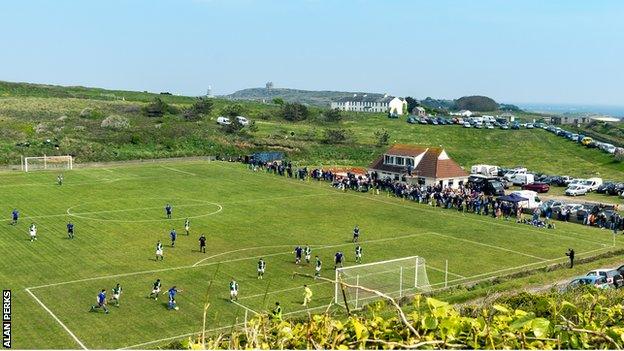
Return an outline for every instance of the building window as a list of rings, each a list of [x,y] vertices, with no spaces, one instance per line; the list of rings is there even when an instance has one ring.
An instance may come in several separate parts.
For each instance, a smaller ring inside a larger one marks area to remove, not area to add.
[[[385,155],[384,159],[384,163],[387,164],[393,164],[394,162],[394,158],[393,156]]]
[[[454,185],[454,181],[453,179],[449,179],[448,182],[448,186],[451,187]]]
[[[423,177],[418,177],[418,184],[421,185],[425,185],[425,178]]]
[[[414,166],[414,159],[412,158],[405,158],[406,163],[405,161],[406,166]]]
[[[396,165],[403,166],[405,163],[405,159],[402,157],[396,157],[395,159],[395,163]]]

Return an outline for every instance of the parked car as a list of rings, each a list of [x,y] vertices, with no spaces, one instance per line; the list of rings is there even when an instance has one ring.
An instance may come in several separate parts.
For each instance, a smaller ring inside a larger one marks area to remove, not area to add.
[[[246,117],[240,116],[236,116],[236,121],[237,119],[238,123],[244,126],[248,126],[250,123],[250,122]]]
[[[606,278],[607,283],[613,285],[616,289],[623,285],[624,279],[618,270],[612,268],[610,269],[598,269],[590,271],[585,275],[590,276],[597,276]]]
[[[593,138],[589,137],[585,137],[581,139],[581,144],[585,146],[587,146],[591,143],[593,142]]]
[[[520,125],[517,123],[515,123],[511,125],[510,129],[514,130],[518,130],[520,129]]]
[[[464,128],[470,128],[472,127],[470,123],[468,122],[464,122],[463,125]]]
[[[534,129],[534,125],[531,123],[527,123],[525,127],[527,128],[525,129]]]
[[[616,183],[618,184],[613,184],[615,185],[611,188],[608,188],[607,190],[607,194],[610,195],[618,195],[624,193],[624,183]]]
[[[508,178],[513,184],[514,185],[523,185],[527,184],[534,183],[534,175],[532,174],[527,173],[523,174],[516,174]]]
[[[594,286],[601,289],[608,289],[612,286],[607,282],[605,277],[599,276],[581,276],[573,279],[561,290],[565,291],[577,288],[583,286]]]
[[[479,129],[483,129],[483,123],[477,122],[479,123],[475,123],[474,126],[474,128]]]
[[[608,191],[608,189],[615,186],[615,183],[611,182],[605,182],[603,183],[597,187],[596,192],[602,194],[606,194]]]
[[[580,185],[570,185],[565,191],[565,195],[570,196],[577,196],[586,195],[587,193],[587,188]]]
[[[407,118],[407,123],[413,124],[417,124],[418,122],[418,121],[415,117],[411,116]]]
[[[601,178],[589,178],[581,183],[581,185],[587,187],[588,192],[595,191],[603,182]]]
[[[492,124],[488,123],[486,123],[485,126],[486,129],[494,129],[494,126]]]
[[[424,118],[420,118],[418,121],[419,124],[428,124],[427,119],[423,117]]]
[[[500,127],[500,129],[505,130],[509,130],[509,125],[507,124],[501,124]]]
[[[531,183],[523,185],[522,188],[524,190],[529,190],[534,191],[538,193],[545,193],[549,191],[550,187],[550,185],[546,183],[540,182],[533,182],[535,183]]]
[[[230,125],[231,123],[230,119],[226,117],[221,116],[217,118],[217,124],[222,125]]]

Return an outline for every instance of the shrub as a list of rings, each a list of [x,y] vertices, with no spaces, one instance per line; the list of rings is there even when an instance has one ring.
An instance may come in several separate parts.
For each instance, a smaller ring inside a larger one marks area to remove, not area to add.
[[[388,144],[389,143],[390,135],[388,131],[384,129],[382,130],[376,131],[374,132],[374,136],[376,141],[376,145],[379,146],[384,146]]]
[[[35,129],[35,133],[39,134],[43,133],[47,131],[47,127],[44,123],[40,123],[36,125]]]
[[[79,116],[82,118],[89,119],[98,119],[102,117],[102,114],[98,111],[92,108],[85,108],[80,112]]]
[[[241,104],[235,103],[236,104],[227,105],[221,109],[221,115],[229,117],[234,117],[238,116],[243,115],[244,109],[244,108]]]
[[[344,129],[326,129],[325,132],[325,136],[323,140],[323,142],[324,142],[328,144],[337,144],[346,142],[349,138],[348,132]]]
[[[162,117],[165,113],[176,114],[180,112],[178,108],[171,106],[158,97],[155,97],[153,101],[146,105],[143,109],[143,114],[149,117]]]
[[[341,110],[336,108],[337,109],[330,109],[323,112],[323,117],[325,121],[330,122],[338,122],[342,120],[342,115]]]
[[[301,121],[307,119],[309,113],[308,109],[305,105],[298,103],[286,103],[282,109],[282,115],[285,120],[296,122],[297,121]]]
[[[184,118],[188,121],[196,121],[200,120],[204,116],[210,114],[213,108],[213,103],[211,99],[199,98],[191,107],[185,110],[183,114]]]
[[[273,99],[272,102],[277,105],[282,106],[284,105],[284,100],[282,98],[278,97],[277,97]]]
[[[101,122],[101,127],[116,130],[121,130],[129,128],[130,126],[128,119],[122,116],[116,115],[110,115]]]

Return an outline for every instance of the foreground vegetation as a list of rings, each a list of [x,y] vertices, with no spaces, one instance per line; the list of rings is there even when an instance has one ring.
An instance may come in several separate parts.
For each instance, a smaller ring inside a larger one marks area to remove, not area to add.
[[[541,294],[522,293],[502,298],[484,305],[458,308],[433,298],[426,298],[418,295],[410,302],[411,312],[406,313],[392,304],[376,303],[369,305],[362,313],[343,319],[337,319],[329,313],[312,315],[298,320],[278,321],[265,314],[247,322],[246,326],[225,334],[210,336],[204,340],[192,338],[170,347],[185,348],[234,349],[473,349],[621,349],[624,345],[624,306],[620,303],[624,297],[624,290],[599,290],[587,288],[561,294],[555,291]],[[383,312],[389,309],[395,310],[395,316],[385,317]]]

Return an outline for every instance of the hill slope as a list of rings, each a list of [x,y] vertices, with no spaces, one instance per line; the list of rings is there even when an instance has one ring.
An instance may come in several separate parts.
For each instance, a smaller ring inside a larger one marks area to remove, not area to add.
[[[262,88],[250,88],[241,90],[228,95],[222,96],[223,98],[237,100],[246,100],[265,101],[269,102],[275,98],[281,98],[287,102],[297,102],[322,107],[329,107],[332,100],[344,97],[348,97],[356,94],[360,95],[367,94],[372,97],[383,97],[383,94],[376,93],[356,92],[324,91],[315,91],[294,89],[282,88],[274,88],[270,89]]]
[[[320,109],[312,107],[307,120],[295,123],[285,121],[281,115],[279,106],[255,102],[212,99],[214,107],[209,114],[196,121],[185,120],[183,113],[169,114],[156,118],[147,117],[140,112],[149,100],[159,96],[181,111],[189,107],[196,99],[191,97],[169,96],[137,92],[123,92],[89,88],[55,87],[15,83],[3,83],[0,87],[0,165],[20,164],[20,156],[73,154],[77,162],[118,160],[205,155],[239,155],[258,150],[282,150],[297,163],[310,165],[333,164],[367,166],[386,148],[378,145],[378,132],[385,130],[389,133],[388,143],[408,143],[434,146],[441,145],[465,168],[477,163],[496,164],[509,167],[523,165],[535,171],[568,174],[574,176],[600,175],[604,178],[624,179],[624,165],[598,150],[585,148],[541,130],[520,130],[516,131],[464,129],[454,126],[409,125],[402,119],[388,119],[385,114],[343,113],[342,122],[324,122]],[[216,118],[233,105],[237,105],[236,110],[255,121],[256,130],[246,130],[242,133],[228,133],[216,124]],[[102,127],[102,121],[112,115],[128,119],[129,128],[118,130]],[[343,142],[327,142],[326,131],[342,129],[346,138]],[[125,100],[105,98],[112,94],[127,96]]]

